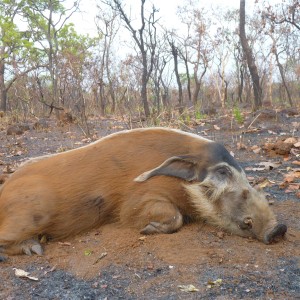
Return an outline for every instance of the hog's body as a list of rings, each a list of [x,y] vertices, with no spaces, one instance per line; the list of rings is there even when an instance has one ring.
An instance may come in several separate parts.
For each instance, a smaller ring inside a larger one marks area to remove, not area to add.
[[[157,128],[148,128],[121,132],[109,136],[87,146],[48,157],[33,159],[18,169],[3,185],[0,191],[0,253],[16,254],[23,252],[27,254],[34,252],[40,254],[42,250],[37,240],[38,235],[46,235],[54,239],[61,239],[93,228],[105,223],[118,222],[123,225],[136,227],[146,234],[158,232],[171,233],[182,227],[184,217],[194,220],[203,219],[210,223],[242,236],[252,236],[269,243],[277,235],[283,235],[286,229],[285,225],[278,225],[264,197],[250,186],[243,171],[231,155],[221,145],[195,135],[169,129]]]

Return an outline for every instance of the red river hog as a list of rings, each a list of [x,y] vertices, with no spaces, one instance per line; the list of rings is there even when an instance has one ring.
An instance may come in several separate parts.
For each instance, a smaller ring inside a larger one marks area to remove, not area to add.
[[[287,229],[286,225],[278,223],[262,192],[251,187],[244,172],[237,162],[222,145],[194,134],[166,128],[148,128],[131,130],[112,134],[86,146],[58,154],[32,159],[25,163],[5,181],[0,190],[0,253],[4,260],[6,254],[42,254],[42,248],[38,237],[45,236],[52,240],[62,239],[80,233],[107,223],[117,222],[122,226],[136,227],[142,234],[165,233],[174,233],[187,221],[204,221],[239,236],[255,238],[267,244],[284,235]]]

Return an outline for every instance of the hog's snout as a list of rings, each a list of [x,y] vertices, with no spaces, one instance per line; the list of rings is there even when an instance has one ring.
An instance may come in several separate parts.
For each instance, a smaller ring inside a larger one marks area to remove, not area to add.
[[[279,238],[282,238],[285,234],[287,230],[287,226],[284,224],[279,224],[277,225],[276,225],[274,229],[273,229],[265,236],[264,241],[265,244],[269,244],[275,241]]]

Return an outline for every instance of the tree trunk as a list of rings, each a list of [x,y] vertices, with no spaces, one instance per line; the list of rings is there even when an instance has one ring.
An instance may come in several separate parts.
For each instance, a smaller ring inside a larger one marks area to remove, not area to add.
[[[244,86],[244,70],[242,64],[239,69],[239,78],[238,95],[239,103],[242,103],[243,102],[242,97]]]
[[[7,109],[7,90],[5,85],[4,76],[5,66],[3,61],[1,61],[0,64],[0,99],[0,111],[4,111],[4,113]]]
[[[146,118],[148,118],[150,115],[150,111],[147,96],[147,89],[148,77],[148,73],[146,51],[142,51],[143,70],[142,75],[142,79],[141,96],[143,105]]]
[[[200,82],[196,79],[196,75],[195,78],[195,85],[192,98],[194,106],[196,105],[198,101],[198,97],[200,90],[201,86],[201,82]]]
[[[279,60],[279,55],[277,51],[276,44],[274,38],[272,38],[273,40],[273,52],[275,56],[276,62],[279,69],[280,74],[284,88],[288,97],[289,103],[291,107],[293,107],[293,103],[291,95],[287,85],[286,79],[285,78],[284,69],[282,65]]]
[[[105,101],[104,88],[104,83],[102,79],[102,75],[100,79],[99,77],[99,84],[98,82],[99,88],[100,105],[100,112],[101,116],[105,116],[106,100]]]
[[[174,61],[174,69],[177,82],[178,86],[178,96],[179,112],[182,113],[183,111],[183,95],[182,86],[178,69],[178,52],[174,44],[172,43],[171,45],[172,53]]]
[[[198,101],[198,96],[201,88],[202,82],[202,80],[207,70],[207,65],[204,65],[204,69],[199,78],[197,77],[198,75],[198,65],[194,71],[194,76],[195,86],[192,98],[193,104],[196,105]]]
[[[184,62],[186,71],[187,81],[187,87],[188,97],[188,101],[190,102],[192,101],[191,84],[190,74],[189,73],[188,60],[186,56],[182,54],[182,58]]]
[[[255,110],[259,109],[262,105],[262,90],[260,84],[260,80],[258,72],[252,50],[249,46],[245,30],[245,0],[240,0],[240,39],[244,54],[246,58],[252,82],[254,94],[254,110]]]

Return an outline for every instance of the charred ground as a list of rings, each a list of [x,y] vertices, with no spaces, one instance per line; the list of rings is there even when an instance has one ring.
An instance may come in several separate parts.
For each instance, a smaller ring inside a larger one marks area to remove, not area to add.
[[[255,145],[261,147],[267,142],[293,136],[299,139],[300,133],[299,117],[283,114],[272,119],[257,118],[253,126],[241,128],[226,119],[218,118],[186,125],[182,129],[199,133],[224,144],[228,150],[232,152],[244,168],[251,181],[256,184],[268,181],[264,189],[273,201],[274,210],[280,222],[287,223],[288,232],[284,241],[271,245],[265,245],[255,240],[251,240],[229,235],[215,228],[202,224],[190,224],[175,234],[167,235],[156,235],[144,237],[129,229],[121,229],[114,225],[108,225],[79,236],[62,241],[45,245],[45,255],[41,257],[14,256],[0,266],[0,299],[7,299],[201,299],[296,299],[300,293],[300,208],[299,189],[290,190],[282,184],[285,174],[298,167],[291,163],[300,159],[294,154],[278,155],[262,150],[255,154],[251,148]],[[79,126],[73,123],[59,128],[53,120],[47,120],[47,126],[26,131],[21,135],[7,135],[7,124],[3,122],[0,134],[0,152],[1,170],[11,171],[15,168],[15,164],[27,158],[70,149],[86,144],[91,140],[84,137]],[[99,120],[90,120],[95,139],[128,127],[124,123],[114,119]],[[40,280],[36,281],[16,277],[14,268],[23,269]],[[256,168],[259,162],[280,162],[280,168]],[[183,292],[177,286],[193,284],[199,291],[195,292]],[[248,116],[250,123],[254,120],[252,116]],[[299,183],[295,178],[295,186]],[[33,127],[29,121],[29,128]]]

